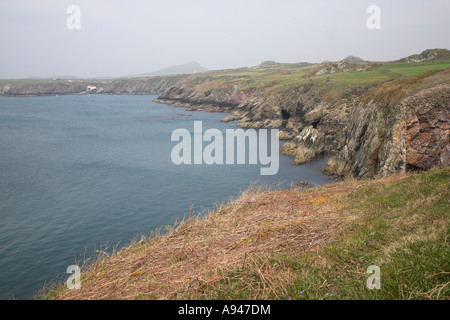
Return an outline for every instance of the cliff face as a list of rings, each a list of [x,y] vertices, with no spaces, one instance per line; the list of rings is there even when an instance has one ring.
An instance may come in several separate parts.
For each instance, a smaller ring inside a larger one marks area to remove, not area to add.
[[[281,128],[279,139],[291,140],[282,146],[281,151],[293,157],[296,164],[305,163],[322,154],[331,153],[335,154],[323,170],[325,174],[363,178],[381,176],[411,170],[428,169],[433,166],[443,166],[449,163],[449,141],[448,126],[450,70],[432,71],[383,83],[347,87],[338,85],[328,78],[323,82],[306,81],[295,86],[269,86],[250,87],[246,81],[220,81],[213,77],[189,76],[164,92],[156,101],[195,110],[229,112],[230,116],[222,121],[238,120],[237,125],[243,128]],[[329,75],[342,66],[326,65],[312,70],[309,75]],[[373,65],[357,67],[363,71],[373,69]]]
[[[159,94],[186,76],[181,75],[179,76],[173,76],[127,79],[105,80],[26,80],[12,81],[2,80],[0,83],[0,95],[7,96],[33,96],[54,95],[96,93],[109,94]],[[86,91],[88,85],[96,86],[98,89],[88,92]]]
[[[444,166],[448,164],[450,159],[449,130],[450,89],[450,88],[450,84],[438,86],[434,88],[426,89],[404,100],[405,108],[411,110],[409,120],[406,125],[406,164],[408,169],[428,169],[433,166]]]
[[[88,83],[80,82],[72,83],[68,82],[56,81],[53,82],[47,81],[40,82],[34,81],[23,83],[18,83],[14,82],[10,83],[7,82],[0,85],[0,95],[5,96],[35,96],[52,95],[73,94],[77,94],[87,90],[86,89]]]
[[[324,83],[314,84],[307,80],[294,86],[276,86],[270,85],[258,87],[250,87],[247,81],[232,81],[224,82],[208,77],[190,76],[163,93],[154,101],[194,110],[229,112],[230,115],[221,121],[237,121],[237,125],[242,128],[281,128],[279,138],[285,140],[292,140],[283,145],[281,151],[294,157],[294,163],[298,164],[310,161],[318,155],[335,151],[340,148],[340,140],[336,138],[344,128],[351,103],[354,98],[369,90],[370,86],[355,87],[349,90],[340,88],[336,90],[337,85]]]
[[[126,79],[122,79],[114,80],[109,83],[105,85],[100,85],[101,91],[98,93],[109,94],[159,94],[163,92],[168,88],[172,86],[186,76],[180,75],[178,76],[170,76],[152,77],[146,78]]]
[[[293,139],[282,146],[281,152],[294,157],[294,163],[303,163],[311,160],[318,155],[338,149],[338,141],[334,137],[344,128],[348,103],[344,102],[334,105],[314,87],[309,85],[305,85],[297,88],[281,89],[276,91],[261,89],[245,89],[235,86],[226,89],[202,92],[198,90],[190,90],[185,87],[172,88],[159,97],[156,101],[183,107],[193,110],[230,112],[230,116],[222,121],[232,121],[237,120],[237,125],[242,128],[281,128],[280,139]]]
[[[449,134],[450,84],[449,79],[450,71],[440,72],[430,72],[411,78],[398,80],[382,85],[373,92],[363,97],[354,105],[349,115],[343,134],[342,147],[335,156],[331,158],[323,171],[328,174],[366,178],[377,176],[384,176],[394,173],[403,173],[407,171],[426,170],[434,166],[444,166],[448,164],[450,157]]]

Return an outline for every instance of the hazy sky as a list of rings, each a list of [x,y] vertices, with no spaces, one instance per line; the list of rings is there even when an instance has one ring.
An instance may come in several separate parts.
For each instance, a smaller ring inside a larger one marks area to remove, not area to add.
[[[320,62],[324,60],[339,60],[349,55],[355,55],[368,60],[393,60],[430,48],[450,48],[450,0],[317,0],[313,1],[289,0],[122,0],[0,0],[0,78],[45,77],[57,75],[69,75],[81,77],[118,76],[150,72],[173,65],[196,61],[208,69],[218,69],[254,66],[265,60],[274,60],[280,62]],[[365,23],[370,15],[366,12],[368,5],[378,5],[381,10],[381,30],[369,30]],[[65,10],[71,5],[77,5],[81,10],[81,29],[69,30],[65,24],[70,15]]]

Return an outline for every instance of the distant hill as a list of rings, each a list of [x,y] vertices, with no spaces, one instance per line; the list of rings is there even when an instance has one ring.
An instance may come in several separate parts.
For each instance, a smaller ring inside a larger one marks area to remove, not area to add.
[[[198,73],[207,71],[209,70],[203,67],[198,63],[196,62],[190,62],[185,64],[173,66],[161,69],[153,72],[136,75],[134,77],[160,76],[165,75],[188,74]]]
[[[276,62],[271,60],[266,61],[262,62],[259,66],[261,68],[275,66],[279,64],[279,63]]]
[[[415,63],[433,61],[446,61],[450,60],[450,51],[447,49],[428,49],[423,51],[419,54],[415,54],[398,60],[392,62],[403,63]]]
[[[364,61],[364,60],[358,57],[354,56],[349,56],[342,60],[343,61],[349,63],[363,63]]]
[[[389,61],[389,63],[412,63],[429,62],[433,61],[434,62],[446,62],[450,60],[450,50],[446,49],[427,49],[418,54],[414,54],[394,61]],[[368,62],[358,57],[350,55],[341,61],[349,63],[361,63]]]

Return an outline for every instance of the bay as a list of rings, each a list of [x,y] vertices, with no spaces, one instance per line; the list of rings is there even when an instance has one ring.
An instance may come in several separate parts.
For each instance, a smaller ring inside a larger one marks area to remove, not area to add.
[[[181,128],[193,131],[193,121],[202,121],[203,129],[214,128],[223,131],[236,128],[236,122],[225,123],[219,122],[227,113],[190,112],[180,108],[154,103],[152,95],[124,96],[86,95],[17,98],[0,97],[0,299],[28,299],[56,276],[67,277],[66,270],[69,265],[80,264],[83,259],[91,256],[98,250],[127,244],[140,235],[147,235],[159,228],[172,224],[175,215],[179,218],[189,214],[191,206],[195,213],[206,212],[216,204],[237,196],[251,184],[259,184],[288,187],[302,181],[308,181],[310,186],[332,182],[319,171],[327,162],[326,156],[300,166],[292,165],[292,158],[279,154],[280,169],[274,176],[260,176],[261,165],[174,165],[171,160],[171,150],[177,143],[171,141],[172,131]]]

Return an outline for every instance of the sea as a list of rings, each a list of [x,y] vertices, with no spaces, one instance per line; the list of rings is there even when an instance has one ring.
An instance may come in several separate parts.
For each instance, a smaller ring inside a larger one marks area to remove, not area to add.
[[[177,129],[194,134],[194,122],[201,122],[203,131],[217,129],[224,133],[229,129],[237,129],[236,122],[219,122],[229,114],[192,111],[153,102],[155,95],[69,95],[37,97],[0,97],[0,299],[36,299],[41,289],[69,278],[68,266],[79,265],[94,258],[98,251],[118,250],[134,241],[158,231],[164,233],[165,227],[186,216],[205,215],[217,205],[238,197],[240,193],[250,187],[293,188],[306,181],[308,187],[332,183],[330,179],[320,171],[329,159],[325,156],[303,165],[293,165],[290,157],[279,154],[279,169],[275,175],[261,175],[262,163],[226,164],[174,164],[172,153],[179,141],[173,141],[173,134]]]

